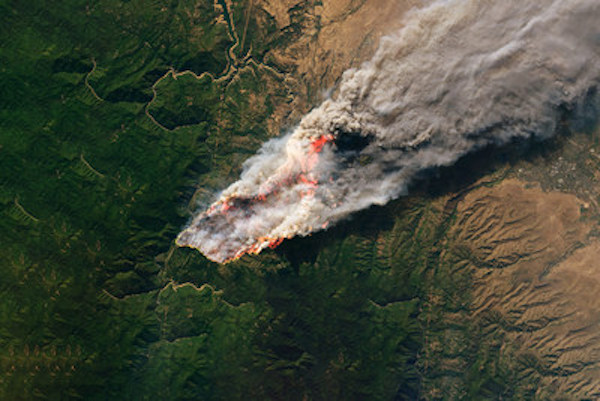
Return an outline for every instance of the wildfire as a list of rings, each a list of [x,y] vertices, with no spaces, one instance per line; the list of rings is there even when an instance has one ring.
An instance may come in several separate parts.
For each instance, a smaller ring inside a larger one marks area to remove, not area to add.
[[[257,194],[250,196],[231,195],[217,201],[204,212],[203,219],[206,223],[210,220],[222,220],[227,222],[230,214],[234,211],[244,213],[260,206],[279,196],[286,189],[300,184],[302,190],[298,192],[303,199],[309,199],[314,196],[319,185],[319,180],[314,170],[319,160],[319,155],[327,144],[333,142],[335,138],[332,134],[325,134],[311,140],[304,154],[298,159],[289,161],[279,169],[278,173],[261,185]],[[284,237],[260,237],[255,239],[252,244],[242,247],[230,257],[223,260],[224,263],[239,259],[246,254],[257,254],[267,247],[273,249],[280,245],[284,240],[292,236]],[[324,223],[323,228],[328,225]]]

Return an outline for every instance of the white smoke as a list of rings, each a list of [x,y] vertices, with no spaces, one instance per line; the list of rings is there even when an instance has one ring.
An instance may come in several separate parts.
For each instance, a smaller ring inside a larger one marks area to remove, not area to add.
[[[267,142],[257,154],[246,162],[240,180],[225,189],[212,209],[198,215],[178,237],[178,245],[197,248],[212,260],[223,262],[247,252],[258,252],[275,239],[309,234],[373,204],[381,205],[405,193],[410,183],[420,171],[451,164],[467,153],[491,144],[502,145],[517,137],[546,138],[554,134],[562,109],[577,110],[600,82],[600,2],[596,0],[440,0],[409,14],[402,29],[394,35],[383,38],[374,57],[359,68],[346,71],[343,75],[337,96],[327,100],[304,117],[294,132],[285,137]],[[311,157],[311,143],[324,135],[333,137],[318,156],[318,161],[306,169],[306,160]],[[290,178],[307,172],[318,185],[315,189],[304,181]],[[223,204],[234,204],[232,210],[224,211]]]

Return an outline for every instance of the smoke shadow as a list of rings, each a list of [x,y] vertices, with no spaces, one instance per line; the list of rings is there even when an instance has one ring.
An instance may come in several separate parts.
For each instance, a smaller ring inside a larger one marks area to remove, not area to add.
[[[464,156],[451,166],[433,168],[422,172],[409,187],[409,195],[393,200],[383,206],[376,206],[357,212],[326,230],[318,232],[308,237],[297,237],[284,242],[274,251],[289,261],[294,271],[303,263],[313,264],[322,250],[351,235],[375,238],[378,234],[393,229],[397,215],[408,210],[415,202],[431,200],[450,194],[455,194],[455,200],[460,199],[461,195],[471,189],[484,177],[502,169],[514,167],[516,163],[524,161],[531,162],[552,158],[562,149],[565,140],[570,137],[574,131],[568,123],[569,119],[565,118],[558,127],[556,134],[552,137],[542,141],[538,139],[516,139],[508,144],[501,146],[490,145]],[[578,131],[590,134],[598,128],[598,118],[586,120],[585,127],[578,125]]]
[[[321,250],[351,235],[374,237],[382,232],[391,230],[398,215],[408,210],[416,200],[431,200],[449,194],[455,194],[455,203],[482,178],[502,168],[512,168],[516,163],[525,161],[531,163],[552,158],[562,149],[564,144],[575,132],[590,136],[600,128],[600,94],[596,86],[591,86],[578,104],[571,106],[564,105],[559,107],[559,115],[557,127],[553,136],[543,140],[532,136],[528,138],[516,138],[502,146],[490,145],[465,155],[452,165],[424,170],[417,176],[408,189],[409,195],[395,199],[383,206],[372,206],[367,209],[357,212],[326,230],[318,232],[308,237],[297,237],[283,242],[275,251],[278,255],[285,257],[296,271],[302,263],[314,263]]]

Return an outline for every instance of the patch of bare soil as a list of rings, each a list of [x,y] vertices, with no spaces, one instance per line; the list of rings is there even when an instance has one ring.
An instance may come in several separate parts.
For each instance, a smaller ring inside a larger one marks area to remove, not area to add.
[[[280,30],[298,30],[299,34],[294,41],[285,46],[276,46],[265,55],[264,62],[275,67],[285,75],[285,81],[291,93],[290,103],[280,105],[273,114],[273,129],[284,123],[295,123],[313,106],[319,103],[326,95],[327,90],[332,89],[345,70],[358,65],[371,57],[378,45],[380,37],[401,27],[403,14],[413,5],[410,0],[391,1],[385,0],[324,0],[311,6],[308,1],[288,0],[256,0],[256,7],[260,7],[272,16]]]
[[[514,361],[513,368],[521,371],[519,376],[539,375],[536,399],[553,399],[557,396],[571,396],[577,399],[600,396],[600,241],[587,239],[592,226],[580,218],[586,211],[586,204],[573,195],[557,192],[546,192],[516,180],[507,180],[493,188],[481,188],[467,195],[457,208],[457,220],[451,232],[452,248],[469,263],[465,266],[472,271],[474,289],[470,315],[476,325],[482,326],[485,331],[500,333],[504,336],[503,355]]]

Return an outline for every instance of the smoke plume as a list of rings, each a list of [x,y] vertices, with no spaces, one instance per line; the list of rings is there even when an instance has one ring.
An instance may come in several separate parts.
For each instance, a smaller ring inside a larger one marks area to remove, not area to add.
[[[223,262],[279,244],[285,238],[307,235],[371,205],[381,205],[405,193],[410,182],[423,170],[452,164],[467,153],[489,145],[502,145],[518,137],[543,139],[553,135],[562,112],[584,109],[584,100],[594,93],[600,77],[600,2],[596,0],[438,0],[408,15],[401,31],[382,39],[375,56],[357,69],[350,69],[343,74],[337,95],[309,112],[291,134],[265,143],[258,153],[245,162],[241,178],[226,189],[209,209],[197,215],[177,239],[179,245],[197,248],[213,261]]]

